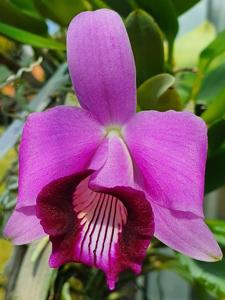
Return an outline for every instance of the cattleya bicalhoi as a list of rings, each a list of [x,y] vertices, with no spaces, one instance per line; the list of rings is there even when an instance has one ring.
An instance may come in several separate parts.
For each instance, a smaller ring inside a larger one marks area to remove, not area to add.
[[[60,106],[48,110],[42,113],[33,113],[28,117],[23,132],[19,152],[19,188],[17,205],[5,229],[5,235],[11,238],[15,244],[23,244],[48,235],[52,243],[52,253],[49,261],[50,267],[58,267],[67,262],[82,262],[88,265],[97,267],[105,272],[109,288],[113,288],[120,272],[128,268],[139,274],[141,265],[153,235],[170,247],[196,259],[207,261],[215,261],[221,258],[222,254],[212,234],[204,222],[203,207],[204,177],[207,148],[207,130],[203,121],[191,113],[170,111],[166,112],[148,111],[136,113],[136,84],[134,59],[127,34],[121,19],[115,12],[105,9],[94,12],[84,12],[73,19],[69,27],[67,37],[68,64],[71,77],[81,108]]]

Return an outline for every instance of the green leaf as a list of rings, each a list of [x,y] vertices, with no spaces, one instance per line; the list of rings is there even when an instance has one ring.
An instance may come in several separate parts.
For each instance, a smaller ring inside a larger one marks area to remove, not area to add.
[[[181,98],[182,105],[185,106],[188,102],[190,98],[191,93],[196,76],[196,74],[191,72],[180,72],[176,74],[176,89]]]
[[[225,221],[223,220],[207,220],[207,224],[209,227],[213,232],[215,236],[217,241],[224,247],[225,247]]]
[[[46,6],[57,18],[60,24],[67,26],[73,17],[79,13],[85,10],[90,10],[91,8],[90,4],[85,0],[42,0],[42,1]]]
[[[34,47],[41,48],[45,48],[59,50],[65,50],[65,45],[50,38],[46,38],[26,31],[0,22],[0,33],[12,39],[21,43],[30,45]]]
[[[223,143],[225,143],[225,114],[224,117],[222,119],[218,120],[214,123],[210,127],[208,131],[209,149],[209,153],[212,153],[222,146]]]
[[[217,37],[212,41],[209,46],[202,51],[200,56],[199,63],[199,67],[202,72],[205,72],[209,65],[216,57],[225,52],[225,29],[223,32],[219,33]]]
[[[48,266],[48,262],[49,256],[51,252],[51,247],[50,243],[44,248],[38,260],[38,261],[32,263],[31,258],[35,250],[36,246],[39,242],[35,242],[30,244],[24,256],[22,263],[19,268],[18,273],[15,280],[15,288],[14,293],[18,299],[31,299],[32,294],[32,300],[46,299],[48,294],[51,281],[51,279],[54,273],[54,269],[52,269]],[[25,288],[25,284],[28,288]]]
[[[214,39],[216,35],[216,31],[214,25],[209,22],[204,22],[198,27],[182,36],[175,41],[174,50],[175,64],[177,68],[196,67],[198,63],[199,56],[202,50]]]
[[[187,11],[188,10],[193,6],[199,2],[201,1],[199,0],[172,0],[172,1],[174,4],[176,8],[177,14],[180,15]]]
[[[207,160],[206,168],[205,187],[205,193],[207,193],[212,191],[224,185],[225,183],[225,171],[224,173],[225,167],[225,144],[222,145],[222,146],[211,154],[209,154],[209,156]]]
[[[118,0],[104,0],[104,2],[106,2],[108,6],[115,10],[121,15],[125,17],[130,13],[131,13],[132,10],[137,8],[137,6],[133,0],[122,0],[124,1]]]
[[[164,74],[160,74],[153,77],[144,82],[138,89],[137,92],[138,105],[142,108],[144,108],[148,109],[149,102],[157,100],[162,94],[166,92],[170,86],[171,87],[175,82],[175,78],[171,75],[166,73]]]
[[[101,0],[89,0],[89,2],[91,5],[93,10],[104,8],[109,8],[111,7],[107,4],[106,3],[105,1]]]
[[[6,66],[2,65],[0,67],[0,84],[6,80],[11,74],[11,72]]]
[[[65,282],[62,288],[61,294],[62,292],[60,300],[73,300],[71,295],[70,286],[69,282]]]
[[[137,4],[139,4],[141,8],[142,8],[152,15],[153,17],[159,25],[162,30],[165,34],[169,42],[172,43],[178,31],[178,23],[176,11],[175,7],[171,1],[169,0],[136,0]]]
[[[34,0],[35,5],[37,8],[41,13],[41,14],[50,19],[61,25],[66,27],[74,16],[83,11],[92,9],[91,8],[91,6],[89,2],[85,0]]]
[[[0,255],[0,299],[5,299],[4,294],[4,287],[6,283],[6,277],[4,273],[4,270],[11,255],[12,255],[13,249],[13,245],[8,241],[1,239],[0,240],[0,250],[1,248]]]
[[[136,64],[137,74],[137,84],[139,85],[149,78],[164,71],[164,56],[163,43],[161,34],[160,30],[157,25],[154,21],[151,16],[142,10],[136,10],[129,15],[125,23],[131,43],[133,51]]]
[[[36,9],[36,8],[32,0],[9,0],[9,2],[17,8],[24,12],[24,13],[28,14],[37,18],[42,18]]]
[[[201,286],[211,294],[217,298],[215,299],[224,299],[225,295],[225,286],[224,282],[225,274],[225,264],[224,260],[223,260],[219,262],[211,263],[195,261],[189,258],[182,255],[179,255],[179,260],[182,266],[183,266],[193,279],[194,283],[201,285]]]
[[[225,63],[222,63],[221,65],[209,72],[207,72],[202,82],[202,84],[198,95],[197,96],[197,103],[206,105],[207,106],[214,101],[216,97],[221,91],[225,89]]]
[[[1,239],[0,240],[0,246],[1,250],[0,255],[0,272],[1,274],[4,270],[4,268],[6,264],[12,253],[13,249],[13,245],[8,241]]]
[[[213,100],[209,105],[206,111],[203,112],[201,116],[207,124],[211,124],[215,122],[217,120],[223,117],[225,113],[225,90],[224,88]]]
[[[175,78],[169,74],[161,74],[153,77],[144,82],[138,89],[137,94],[137,98],[138,104],[141,109],[146,110],[152,109],[154,110],[165,111],[170,109],[181,110],[180,100],[178,95],[173,87],[175,82]]]
[[[47,32],[47,26],[43,19],[39,17],[28,14],[23,10],[17,7],[10,2],[6,0],[0,0],[0,22],[8,24],[17,27],[24,30],[38,34],[46,34]]]
[[[157,105],[156,105],[154,109],[153,107],[150,109],[153,109],[161,111],[173,110],[180,111],[182,110],[181,100],[179,95],[175,87],[171,86],[166,92],[159,97]]]
[[[209,147],[207,163],[206,168],[206,173],[205,192],[207,193],[225,184],[225,171],[224,173],[225,167],[225,113],[222,118],[211,125],[208,130],[208,137]]]

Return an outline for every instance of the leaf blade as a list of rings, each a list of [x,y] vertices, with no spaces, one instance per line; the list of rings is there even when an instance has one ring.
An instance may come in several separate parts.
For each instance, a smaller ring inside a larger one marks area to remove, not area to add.
[[[45,48],[57,50],[65,50],[65,45],[50,38],[46,38],[26,31],[1,22],[0,23],[0,33],[16,41],[24,44],[28,44],[34,47],[41,48]]]
[[[162,36],[159,28],[152,18],[149,14],[142,10],[136,10],[128,16],[125,23],[127,30],[131,43],[133,51],[136,64],[137,76],[137,84],[138,86],[142,83],[147,79],[151,77],[164,71],[164,53]]]

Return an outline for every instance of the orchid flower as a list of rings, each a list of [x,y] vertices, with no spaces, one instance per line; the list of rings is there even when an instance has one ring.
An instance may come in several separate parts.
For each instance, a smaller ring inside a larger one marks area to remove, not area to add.
[[[5,228],[5,235],[11,238],[15,244],[24,244],[48,235],[52,244],[52,251],[49,262],[50,267],[56,268],[68,262],[81,262],[87,265],[96,267],[105,272],[109,288],[113,289],[121,271],[129,269],[138,274],[141,270],[141,265],[153,235],[171,248],[199,260],[214,261],[221,259],[221,250],[204,221],[203,207],[204,179],[207,145],[207,131],[204,121],[189,112],[181,112],[169,111],[165,112],[147,111],[136,113],[136,89],[135,66],[131,46],[123,22],[118,14],[108,9],[103,9],[93,12],[84,12],[75,17],[70,24],[67,35],[68,66],[74,88],[81,107],[59,106],[40,113],[31,113],[24,127],[19,152],[19,185],[17,205]]]

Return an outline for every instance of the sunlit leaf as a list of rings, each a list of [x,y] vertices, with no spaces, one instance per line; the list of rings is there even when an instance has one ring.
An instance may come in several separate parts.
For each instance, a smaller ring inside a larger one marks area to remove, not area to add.
[[[16,47],[15,42],[9,39],[2,35],[0,35],[0,53],[4,55],[9,55],[13,54],[14,51],[15,53]]]
[[[224,247],[225,247],[225,221],[223,220],[207,220],[207,224],[213,232],[214,235],[219,243]]]
[[[164,74],[160,74],[153,77],[145,81],[138,89],[137,93],[138,105],[143,109],[148,109],[149,105],[152,105],[148,103],[154,101],[156,101],[162,94],[166,92],[166,90],[170,87],[175,83],[175,78],[171,75],[166,73]]]
[[[34,47],[41,48],[46,48],[60,50],[65,50],[65,45],[62,43],[50,38],[46,38],[29,32],[21,29],[19,29],[10,25],[6,24],[0,22],[0,33],[12,39],[21,43],[30,45]]]
[[[171,86],[166,92],[159,97],[157,104],[153,109],[161,111],[174,110],[178,111],[182,110],[181,100],[179,95],[175,87],[173,86]]]
[[[174,48],[174,52],[175,64],[177,68],[181,68],[192,67],[197,66],[199,57],[199,55],[204,48],[209,45],[210,42],[215,38],[216,34],[215,28],[212,24],[208,22],[204,22],[203,24],[196,28],[192,31],[187,33],[176,40]]]
[[[13,247],[11,243],[8,241],[1,239],[0,240],[0,250],[1,248],[0,255],[0,273],[3,272],[4,267],[6,263],[10,256],[11,256]]]
[[[196,76],[196,74],[192,72],[181,72],[176,75],[176,89],[178,92],[180,96],[183,107],[184,106],[187,104],[190,99],[190,97],[193,86]]]
[[[216,99],[216,97],[221,91],[225,89],[225,63],[222,64],[216,68],[214,68],[211,72],[207,73],[202,82],[202,84],[198,95],[197,96],[197,103],[206,105],[206,106]]]
[[[217,120],[223,117],[225,113],[225,89],[224,89],[214,98],[208,106],[207,110],[203,112],[203,113],[201,116],[205,121],[207,124],[211,124]]]
[[[223,260],[219,262],[211,263],[195,261],[189,258],[179,254],[179,258],[180,262],[185,269],[189,272],[195,283],[200,285],[211,294],[217,298],[215,299],[224,299],[225,295],[225,287],[224,283],[225,273],[225,261]]]
[[[70,290],[70,286],[68,282],[64,283],[64,284],[62,288],[61,299],[62,300],[73,300],[71,294]]]
[[[3,286],[5,282],[5,278],[3,274],[4,268],[6,264],[12,253],[13,246],[12,245],[10,242],[2,239],[0,239],[0,295],[0,299],[4,299],[4,291],[1,287],[2,286]]]
[[[139,85],[149,78],[164,71],[164,54],[162,36],[159,28],[150,15],[142,10],[136,10],[128,16],[126,22],[126,26],[131,43],[135,59],[137,72],[137,84]]]
[[[154,110],[165,111],[170,109],[179,110],[181,109],[180,99],[176,91],[173,86],[175,82],[175,78],[169,74],[160,74],[153,77],[144,82],[138,89],[137,94],[137,99],[139,107],[144,110],[148,110],[152,109]]]
[[[225,29],[223,32],[219,33],[215,39],[203,50],[200,56],[199,64],[199,68],[204,72],[212,61],[214,59],[221,54],[225,52]]]
[[[19,273],[16,278],[14,294],[17,295],[18,299],[30,299],[30,295],[33,295],[32,299],[37,300],[46,299],[51,281],[51,278],[54,273],[54,269],[50,268],[48,264],[48,261],[51,250],[50,244],[43,250],[38,260],[39,261],[32,262],[31,259],[34,250],[35,250],[37,244],[36,242],[29,245],[28,250],[27,250],[23,259],[23,262],[19,270]],[[28,288],[25,288],[25,284]]]

